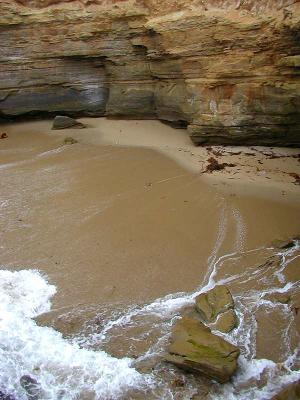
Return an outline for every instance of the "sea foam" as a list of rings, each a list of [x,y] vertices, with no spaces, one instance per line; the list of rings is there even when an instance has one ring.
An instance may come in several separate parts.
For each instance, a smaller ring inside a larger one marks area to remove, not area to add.
[[[129,389],[142,389],[152,384],[149,376],[139,374],[132,366],[132,362],[130,358],[117,359],[112,357],[103,351],[93,351],[84,349],[73,343],[68,342],[60,333],[51,328],[38,326],[33,318],[51,309],[50,299],[56,292],[55,286],[49,284],[45,278],[36,270],[25,270],[12,272],[5,270],[0,270],[0,391],[13,395],[19,400],[27,399],[26,393],[20,384],[20,378],[25,375],[29,375],[38,381],[41,388],[43,399],[111,399],[122,398]]]

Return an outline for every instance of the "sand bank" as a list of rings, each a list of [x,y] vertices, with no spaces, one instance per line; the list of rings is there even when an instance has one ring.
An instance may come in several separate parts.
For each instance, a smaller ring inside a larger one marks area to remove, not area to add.
[[[27,123],[25,129],[34,131],[41,130],[52,134],[60,138],[70,135],[77,139],[80,143],[125,146],[154,149],[174,160],[186,169],[200,177],[205,181],[223,191],[242,195],[246,194],[271,198],[279,201],[298,202],[300,191],[299,181],[300,167],[300,150],[284,148],[246,147],[224,147],[220,146],[208,147],[195,147],[189,138],[186,129],[176,129],[159,121],[148,120],[144,121],[136,120],[113,120],[105,118],[82,118],[80,121],[87,125],[87,129],[83,131],[69,129],[62,132],[50,131],[51,121],[46,121]],[[217,159],[219,163],[226,163],[233,166],[209,174],[205,173],[210,157]]]

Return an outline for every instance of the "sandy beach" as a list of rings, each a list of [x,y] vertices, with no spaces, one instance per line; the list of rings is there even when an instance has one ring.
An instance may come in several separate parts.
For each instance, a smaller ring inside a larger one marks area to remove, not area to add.
[[[196,147],[192,144],[185,130],[175,129],[158,121],[133,121],[85,118],[80,121],[87,125],[85,130],[72,129],[51,131],[51,121],[35,121],[4,126],[0,129],[8,133],[8,138],[1,141],[2,197],[18,199],[19,205],[7,202],[8,209],[12,205],[15,215],[10,214],[10,222],[13,228],[4,234],[4,240],[11,244],[18,239],[24,265],[48,264],[51,257],[51,269],[66,263],[85,264],[86,272],[93,265],[93,273],[102,272],[98,265],[110,265],[103,285],[94,287],[99,301],[99,291],[108,291],[111,298],[151,298],[170,292],[191,289],[205,271],[205,264],[214,244],[219,215],[225,207],[231,209],[231,226],[227,249],[237,246],[246,249],[297,234],[300,211],[299,195],[300,187],[291,173],[300,173],[299,152],[295,149]],[[219,171],[205,172],[209,157],[214,157],[218,162],[234,164]],[[129,268],[136,281],[135,294],[126,290]],[[12,253],[8,250],[6,258],[2,253],[2,263],[16,264],[21,253],[14,253],[15,261],[11,260]],[[71,136],[79,142],[74,145],[63,147],[63,139]],[[39,238],[39,245],[34,250],[26,245],[33,242],[31,234]],[[146,266],[147,278],[139,272],[142,265]],[[243,233],[243,237],[236,238],[236,228]],[[120,269],[120,265],[125,265],[125,270]],[[31,255],[24,258],[24,252]]]
[[[41,318],[41,323],[55,327],[67,336],[85,335],[95,317],[99,320],[112,317],[113,313],[137,305],[150,303],[169,294],[194,292],[206,279],[209,265],[219,257],[233,253],[246,253],[255,249],[268,248],[274,240],[291,238],[299,234],[300,208],[299,196],[300,188],[297,176],[300,172],[298,149],[208,147],[194,147],[184,130],[177,130],[157,121],[131,121],[83,118],[79,121],[87,125],[87,129],[75,130],[51,131],[51,120],[14,123],[1,126],[1,131],[7,133],[7,138],[0,140],[1,212],[0,217],[1,247],[0,264],[10,270],[39,269],[57,286],[52,311]],[[152,339],[146,339],[134,349],[126,342],[138,332],[130,332],[125,329],[124,337],[117,345],[113,336],[105,349],[116,356],[138,355],[147,350]],[[222,163],[231,164],[221,170],[209,172],[207,166],[211,157]],[[64,146],[65,137],[73,137],[78,143]],[[271,357],[272,350],[265,352],[264,341],[260,345],[264,357]],[[264,323],[262,337],[270,330],[270,323]],[[239,264],[232,273],[241,272],[244,264]],[[235,283],[232,290],[238,292],[239,284]],[[254,254],[258,261],[261,254]]]

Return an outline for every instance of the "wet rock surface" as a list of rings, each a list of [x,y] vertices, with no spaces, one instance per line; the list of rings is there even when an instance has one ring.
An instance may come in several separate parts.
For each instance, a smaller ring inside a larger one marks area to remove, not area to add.
[[[172,343],[168,349],[169,353],[166,357],[167,361],[174,364],[180,368],[194,372],[222,383],[228,382],[237,369],[237,360],[240,352],[238,348],[220,337],[211,333],[210,329],[200,322],[194,319],[188,317],[184,317],[175,324],[172,335]]]
[[[25,390],[28,400],[41,400],[43,397],[42,389],[37,380],[29,375],[23,375],[20,379],[20,383],[24,390]]]
[[[232,296],[229,290],[226,286],[222,285],[218,285],[211,290],[207,292],[203,293],[196,297],[196,308],[203,322],[210,324],[214,324],[213,328],[223,332],[229,332],[237,326],[238,322],[236,314],[234,310],[234,301]]]
[[[294,146],[300,145],[300,135],[299,32],[300,20],[299,3],[288,0],[262,2],[257,0],[243,1],[210,0],[189,2],[185,1],[131,0],[71,2],[61,0],[37,1],[3,0],[0,5],[0,40],[2,44],[0,51],[0,118],[43,113],[63,113],[99,116],[104,115],[140,118],[156,118],[186,126],[193,142],[197,145],[208,144],[252,144]]]
[[[221,314],[213,326],[214,329],[224,333],[228,333],[230,332],[237,327],[238,323],[238,319],[235,311],[233,310],[229,310]]]

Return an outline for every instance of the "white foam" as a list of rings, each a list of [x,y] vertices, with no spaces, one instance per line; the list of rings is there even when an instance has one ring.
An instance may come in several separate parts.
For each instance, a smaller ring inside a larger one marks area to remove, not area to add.
[[[233,379],[232,383],[224,385],[218,388],[216,392],[211,393],[210,398],[213,400],[264,400],[272,398],[275,395],[286,385],[291,384],[298,381],[300,377],[300,371],[294,371],[288,368],[289,358],[279,366],[270,360],[260,359],[247,360],[243,357],[240,357],[239,364],[239,373]],[[265,384],[257,385],[256,382],[260,382],[260,380],[267,383]]]
[[[50,299],[56,291],[55,287],[49,284],[39,272],[31,270],[25,270],[13,272],[1,270],[0,275],[0,389],[14,395],[21,400],[26,399],[25,393],[19,383],[21,376],[29,375],[35,378],[41,386],[43,393],[43,399],[57,399],[61,398],[68,400],[82,398],[90,393],[91,398],[104,399],[116,399],[122,397],[127,390],[134,388],[142,389],[153,383],[148,376],[139,374],[132,366],[132,362],[129,358],[117,359],[112,357],[102,351],[94,351],[86,350],[64,339],[61,334],[50,328],[38,326],[32,318],[50,309]]]
[[[91,344],[107,342],[116,335],[126,335],[131,327],[144,325],[145,332],[158,331],[159,336],[138,360],[160,356],[165,348],[174,318],[178,318],[182,309],[193,303],[195,296],[212,288],[216,285],[229,283],[250,284],[251,290],[243,290],[234,297],[240,326],[231,333],[222,335],[228,340],[238,345],[243,350],[239,362],[239,369],[231,384],[220,386],[215,386],[211,393],[211,400],[261,400],[272,397],[285,385],[293,382],[300,378],[300,372],[293,370],[297,357],[290,345],[290,329],[293,318],[290,308],[264,296],[276,293],[287,293],[296,288],[298,283],[280,282],[274,274],[279,271],[282,275],[286,266],[297,257],[299,242],[291,249],[278,252],[274,249],[257,248],[241,253],[235,252],[216,258],[224,239],[227,227],[227,210],[223,210],[215,247],[209,260],[209,274],[204,282],[194,293],[175,293],[156,300],[152,303],[141,306],[135,306],[107,322],[101,332],[97,332],[91,339]],[[126,358],[118,360],[101,351],[95,352],[83,349],[77,345],[64,340],[59,333],[50,328],[38,327],[32,318],[50,309],[50,300],[55,292],[55,287],[51,285],[36,271],[22,271],[16,272],[0,271],[0,390],[7,389],[21,400],[25,399],[23,390],[18,383],[21,376],[27,374],[34,376],[40,382],[45,393],[44,399],[58,399],[63,392],[63,399],[85,398],[82,394],[94,393],[97,399],[109,399],[126,398],[126,391],[131,388],[143,388],[147,386],[165,385],[164,399],[173,398],[172,390],[159,377],[160,383],[154,382],[155,376],[141,375],[132,366],[131,360]],[[284,344],[285,361],[279,365],[270,360],[256,358],[256,339],[257,325],[254,313],[260,308],[267,312],[276,307],[287,322],[281,336]],[[280,266],[260,268],[261,262],[256,265],[245,263],[242,271],[232,275],[226,275],[226,266],[242,262],[244,256],[253,256],[263,262],[274,256],[279,256]],[[263,282],[268,272],[268,282]],[[220,271],[223,278],[218,277]]]
[[[236,311],[239,319],[239,327],[229,334],[217,333],[241,348],[242,352],[239,363],[239,369],[231,384],[219,387],[211,392],[211,399],[216,400],[264,400],[278,393],[283,386],[300,378],[300,372],[291,369],[296,365],[296,355],[292,354],[292,349],[290,345],[290,329],[293,322],[293,315],[289,306],[264,297],[274,293],[286,293],[296,288],[298,284],[286,282],[283,286],[276,276],[277,271],[283,272],[285,267],[296,257],[295,255],[299,249],[298,243],[291,249],[279,252],[272,248],[261,247],[242,252],[235,252],[216,258],[223,239],[227,224],[226,215],[224,208],[215,247],[209,260],[209,275],[201,287],[195,293],[179,293],[167,296],[142,307],[133,307],[130,311],[108,323],[98,337],[103,335],[100,340],[114,334],[114,328],[130,326],[137,324],[145,323],[145,329],[150,315],[155,316],[156,326],[160,326],[161,335],[157,340],[140,359],[150,358],[159,355],[165,347],[173,319],[178,317],[183,307],[193,303],[195,296],[212,288],[216,285],[232,283],[244,284],[251,288],[235,296]],[[281,347],[286,360],[279,365],[269,359],[256,359],[256,342],[257,324],[255,313],[260,309],[267,313],[274,308],[286,321],[285,328],[281,336],[282,340]],[[256,264],[245,264],[243,269],[237,273],[220,279],[218,275],[220,271],[223,277],[227,264],[230,265],[234,262],[241,263],[244,257],[253,256],[261,260]],[[273,257],[279,257],[280,265],[274,264],[262,268],[261,264]],[[265,277],[268,272],[268,280],[264,283]],[[145,322],[140,318],[145,317]]]

